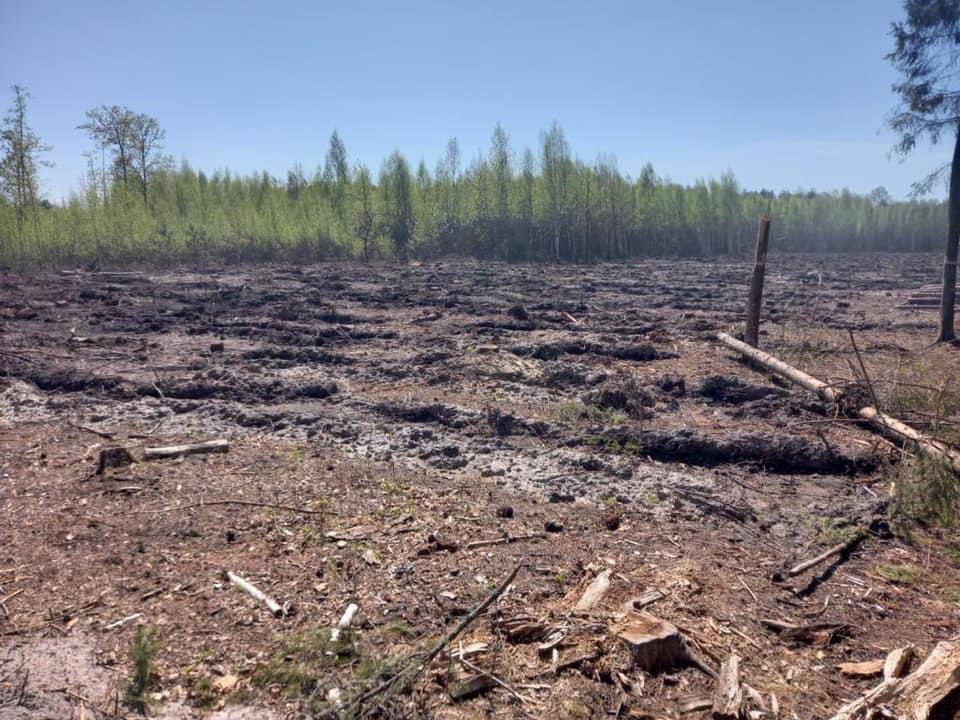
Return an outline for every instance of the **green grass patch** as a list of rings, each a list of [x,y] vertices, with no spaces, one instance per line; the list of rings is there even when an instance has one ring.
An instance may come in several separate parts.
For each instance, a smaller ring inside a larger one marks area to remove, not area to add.
[[[318,712],[324,705],[325,693],[320,691],[323,682],[333,668],[341,667],[350,662],[355,650],[346,632],[337,642],[332,642],[330,628],[306,630],[286,637],[279,651],[253,673],[252,684],[258,687],[276,687],[284,698],[305,700],[310,712]]]
[[[909,586],[915,585],[919,580],[921,572],[920,568],[911,564],[890,564],[877,566],[877,574],[881,577],[889,582],[900,585]]]
[[[406,639],[415,639],[418,635],[417,631],[404,621],[400,620],[392,620],[384,625],[381,631],[384,635]]]

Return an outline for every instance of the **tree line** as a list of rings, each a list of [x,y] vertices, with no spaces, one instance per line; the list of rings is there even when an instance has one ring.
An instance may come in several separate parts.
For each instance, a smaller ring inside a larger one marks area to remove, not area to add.
[[[176,167],[165,153],[163,129],[155,118],[116,105],[91,109],[80,126],[93,143],[82,188],[62,204],[43,201],[37,177],[47,150],[27,121],[27,91],[16,85],[13,104],[0,133],[0,264],[11,266],[120,265],[351,258],[426,258],[452,254],[510,261],[596,262],[655,255],[680,256],[744,255],[752,251],[758,217],[770,208],[775,222],[771,247],[785,252],[928,251],[942,246],[945,203],[919,200],[893,201],[882,187],[865,196],[848,192],[775,192],[742,189],[732,172],[685,187],[659,174],[648,163],[635,178],[622,172],[611,154],[586,163],[575,155],[558,123],[541,133],[538,147],[515,150],[506,131],[497,124],[487,151],[466,162],[456,139],[449,139],[433,169],[421,160],[415,167],[398,151],[386,158],[376,174],[362,163],[350,161],[345,144],[335,130],[322,165],[309,176],[297,165],[282,179],[263,173],[248,176],[195,170],[185,161]]]

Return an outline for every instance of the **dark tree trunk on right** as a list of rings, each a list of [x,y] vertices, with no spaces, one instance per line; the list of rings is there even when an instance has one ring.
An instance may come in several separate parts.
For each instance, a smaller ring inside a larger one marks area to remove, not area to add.
[[[958,126],[951,169],[948,206],[949,210],[948,231],[944,265],[941,305],[939,341],[956,341],[955,322],[955,312],[958,247],[960,243],[960,126]]]

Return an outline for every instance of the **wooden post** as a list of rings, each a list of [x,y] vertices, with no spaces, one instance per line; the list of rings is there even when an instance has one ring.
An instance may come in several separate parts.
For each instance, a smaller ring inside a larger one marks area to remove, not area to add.
[[[765,212],[760,221],[756,249],[755,264],[751,281],[748,303],[746,325],[744,339],[747,344],[753,347],[758,347],[759,326],[765,271],[765,264],[768,246],[770,229],[770,219],[769,214]]]

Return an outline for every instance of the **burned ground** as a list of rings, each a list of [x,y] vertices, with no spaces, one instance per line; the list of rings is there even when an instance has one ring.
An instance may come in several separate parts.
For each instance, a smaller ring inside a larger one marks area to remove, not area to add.
[[[356,265],[282,266],[191,273],[0,275],[0,473],[0,595],[7,656],[0,656],[0,690],[55,717],[74,711],[82,695],[88,712],[113,713],[110,697],[131,669],[126,654],[137,623],[162,629],[153,690],[172,717],[212,705],[268,706],[280,716],[319,704],[334,684],[348,694],[401,656],[437,638],[518,563],[524,564],[513,588],[499,603],[498,618],[530,615],[541,630],[565,623],[582,588],[603,567],[613,568],[611,591],[593,616],[579,621],[555,663],[483,618],[466,635],[490,646],[475,659],[527,698],[523,704],[501,687],[455,705],[439,688],[446,675],[432,668],[393,711],[451,716],[601,717],[611,709],[675,718],[686,701],[711,692],[711,680],[693,668],[649,676],[623,667],[599,620],[645,590],[664,593],[648,610],[680,626],[712,664],[734,648],[744,657],[744,677],[767,698],[776,695],[784,717],[822,717],[873,683],[839,676],[834,665],[912,643],[922,648],[958,632],[959,554],[933,530],[914,530],[911,544],[886,532],[888,485],[902,463],[899,450],[856,424],[838,422],[820,401],[748,368],[713,342],[717,332],[737,329],[749,270],[744,263],[648,261],[624,266],[552,267],[449,262],[399,268]],[[935,321],[930,311],[900,308],[904,298],[937,274],[935,256],[780,257],[769,267],[762,346],[831,382],[851,378],[848,329],[856,333],[868,367],[882,377],[925,346]],[[160,445],[214,437],[231,438],[229,454],[131,465],[94,477],[99,449],[111,445]],[[333,623],[351,600],[361,607],[351,652],[308,668],[288,646]],[[89,650],[87,680],[19,683],[30,663],[60,642]],[[776,584],[771,575],[864,526],[874,533],[819,581],[816,572]],[[783,640],[758,621],[770,617],[801,624],[812,617],[845,628],[823,646]],[[294,611],[277,621],[220,578],[226,568],[250,578]],[[957,351],[945,347],[922,355],[940,368],[960,365]],[[526,540],[469,547],[504,534]],[[615,680],[620,670],[635,684],[629,693]],[[276,665],[304,674],[302,688]],[[237,684],[212,690],[214,681],[230,675]]]

